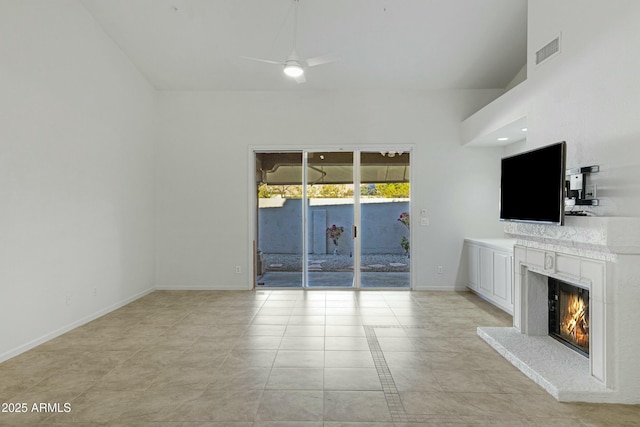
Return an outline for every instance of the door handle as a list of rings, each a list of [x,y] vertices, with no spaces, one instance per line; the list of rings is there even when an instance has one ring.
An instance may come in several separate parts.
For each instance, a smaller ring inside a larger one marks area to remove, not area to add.
[[[358,226],[354,225],[352,227],[352,237],[353,239],[357,238],[357,227]]]

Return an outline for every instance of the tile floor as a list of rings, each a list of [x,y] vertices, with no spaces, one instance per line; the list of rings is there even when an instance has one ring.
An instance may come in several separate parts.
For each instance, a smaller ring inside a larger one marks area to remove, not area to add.
[[[510,317],[469,293],[456,292],[263,290],[254,292],[158,291],[12,359],[0,364],[0,402],[28,403],[28,413],[0,413],[0,425],[211,426],[309,426],[501,426],[640,426],[640,406],[558,403],[498,355],[476,335],[476,326],[510,325]],[[33,403],[70,404],[71,412],[31,412]]]

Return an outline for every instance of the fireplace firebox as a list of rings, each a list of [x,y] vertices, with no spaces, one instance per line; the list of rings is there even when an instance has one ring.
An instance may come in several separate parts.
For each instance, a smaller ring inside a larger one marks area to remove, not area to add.
[[[549,295],[549,335],[585,356],[589,357],[589,290],[549,277],[548,281]]]

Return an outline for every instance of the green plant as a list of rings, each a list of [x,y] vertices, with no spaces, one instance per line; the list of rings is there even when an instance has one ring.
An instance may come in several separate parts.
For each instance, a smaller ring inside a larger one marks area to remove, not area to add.
[[[400,244],[401,246],[405,251],[405,255],[408,255],[409,251],[409,241],[407,237],[405,236],[403,236]]]
[[[401,222],[407,229],[410,229],[410,214],[407,212],[402,212],[397,220],[397,221]],[[400,243],[401,247],[405,250],[405,255],[408,255],[410,246],[409,239],[405,236],[403,236],[401,241]]]

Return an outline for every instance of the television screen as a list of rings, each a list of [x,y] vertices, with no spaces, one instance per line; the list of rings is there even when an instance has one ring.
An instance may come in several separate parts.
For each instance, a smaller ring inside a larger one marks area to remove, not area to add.
[[[564,221],[564,202],[566,141],[557,143],[501,159],[500,220],[509,221],[534,222],[562,225]]]

